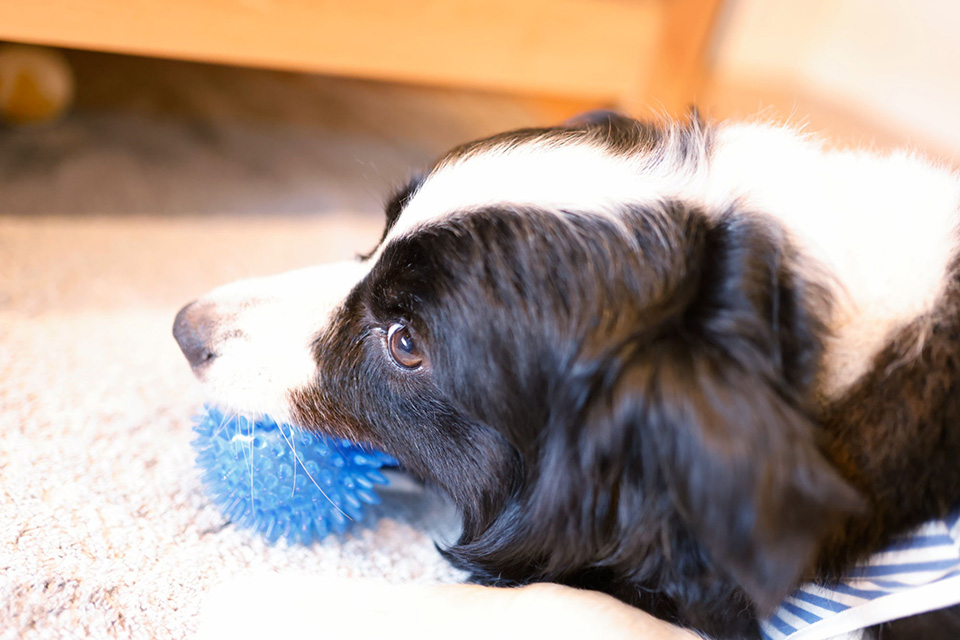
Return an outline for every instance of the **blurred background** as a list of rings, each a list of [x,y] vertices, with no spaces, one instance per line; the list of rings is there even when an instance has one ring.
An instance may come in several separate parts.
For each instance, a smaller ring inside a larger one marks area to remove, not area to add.
[[[960,158],[960,2],[944,0],[0,0],[0,504],[0,575],[0,638],[120,637],[182,639],[194,631],[202,594],[213,584],[251,570],[302,570],[317,574],[431,583],[463,579],[438,555],[431,532],[443,518],[418,502],[399,506],[372,531],[308,548],[269,547],[230,527],[203,497],[190,454],[191,416],[204,399],[169,333],[175,312],[189,300],[226,281],[354,256],[369,249],[381,233],[383,201],[396,184],[454,144],[510,128],[553,124],[585,110],[611,106],[640,117],[683,116],[694,103],[706,119],[761,117],[805,127],[835,144],[887,149],[903,145],[955,166]]]
[[[960,158],[960,84],[959,4],[942,0],[526,0],[437,0],[332,2],[319,0],[149,0],[129,4],[114,0],[0,0],[0,40],[64,46],[60,65],[22,58],[0,65],[0,105],[7,126],[0,131],[0,213],[271,213],[376,212],[386,191],[405,174],[459,141],[513,127],[551,124],[585,109],[610,106],[641,116],[655,114],[681,115],[695,103],[709,119],[762,116],[804,125],[841,144],[915,147],[951,163]]]

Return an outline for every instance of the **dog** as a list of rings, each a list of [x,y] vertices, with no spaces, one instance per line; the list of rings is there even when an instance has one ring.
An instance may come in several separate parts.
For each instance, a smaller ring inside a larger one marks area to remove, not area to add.
[[[560,126],[508,132],[457,147],[398,191],[387,203],[385,230],[375,248],[356,260],[227,285],[182,308],[175,321],[174,337],[213,399],[242,413],[259,414],[375,446],[395,456],[410,473],[445,490],[460,509],[463,533],[443,554],[482,585],[507,586],[547,582],[600,591],[665,620],[718,639],[759,637],[758,623],[801,581],[833,578],[901,533],[960,505],[960,177],[913,154],[834,150],[794,129],[757,122],[707,124],[697,115],[677,123],[650,123],[603,111]]]

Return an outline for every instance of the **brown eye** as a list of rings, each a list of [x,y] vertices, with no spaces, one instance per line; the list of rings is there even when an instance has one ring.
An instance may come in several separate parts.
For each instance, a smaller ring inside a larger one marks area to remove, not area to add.
[[[388,332],[387,339],[388,350],[391,357],[401,367],[412,369],[420,366],[424,359],[422,354],[409,328],[405,324],[397,323],[391,326]]]

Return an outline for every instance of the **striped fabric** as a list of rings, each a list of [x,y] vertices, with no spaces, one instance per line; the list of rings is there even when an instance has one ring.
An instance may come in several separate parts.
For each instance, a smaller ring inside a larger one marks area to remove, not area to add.
[[[898,539],[887,549],[852,571],[848,579],[842,583],[828,586],[806,585],[787,598],[773,616],[761,624],[764,640],[822,640],[891,620],[960,603],[960,509],[948,518],[927,523],[911,534]]]

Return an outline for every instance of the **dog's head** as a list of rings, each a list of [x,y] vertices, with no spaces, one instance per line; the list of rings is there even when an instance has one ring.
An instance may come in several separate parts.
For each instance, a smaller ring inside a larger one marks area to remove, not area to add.
[[[807,569],[825,528],[855,502],[855,497],[819,453],[808,410],[821,349],[824,296],[800,275],[789,241],[775,223],[735,206],[710,211],[695,192],[709,155],[711,133],[699,124],[658,128],[613,115],[562,127],[509,133],[457,148],[390,200],[383,239],[364,259],[226,286],[182,309],[174,331],[192,366],[216,399],[240,411],[258,413],[373,444],[396,456],[412,473],[440,484],[458,504],[464,520],[462,538],[446,553],[481,579],[504,584],[546,579],[596,587],[689,624],[719,631],[741,612],[731,609],[731,599],[769,609]]]

